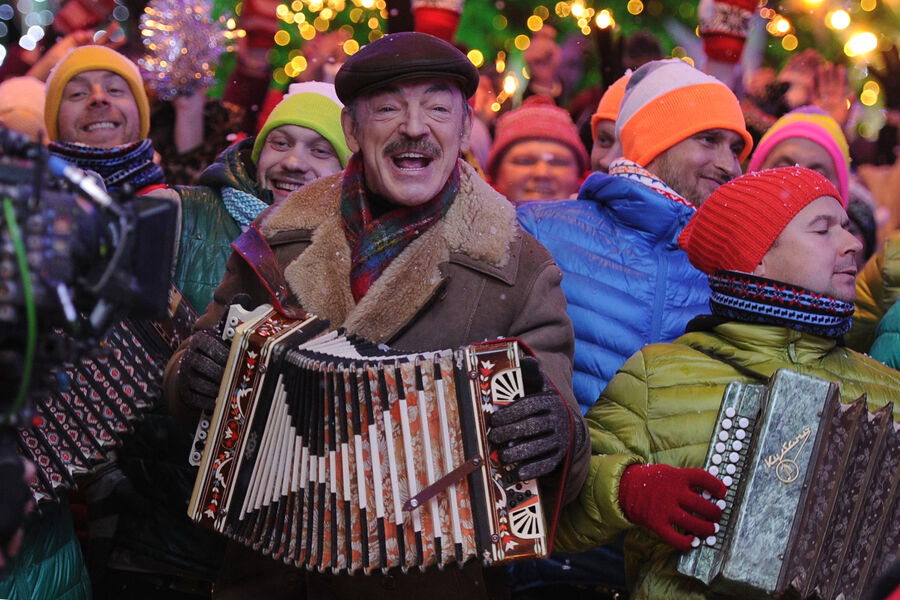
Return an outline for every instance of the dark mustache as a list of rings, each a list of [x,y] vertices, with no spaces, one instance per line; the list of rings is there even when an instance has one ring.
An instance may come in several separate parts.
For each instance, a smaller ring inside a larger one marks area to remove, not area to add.
[[[389,143],[382,152],[387,155],[409,152],[417,152],[425,154],[437,159],[442,157],[442,153],[441,148],[431,141],[426,139],[400,139]]]

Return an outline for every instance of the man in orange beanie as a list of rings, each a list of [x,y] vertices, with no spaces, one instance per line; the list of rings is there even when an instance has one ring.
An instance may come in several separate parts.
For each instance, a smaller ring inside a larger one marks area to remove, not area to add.
[[[855,254],[862,246],[846,229],[848,220],[838,190],[819,173],[799,167],[784,167],[748,174],[718,188],[700,208],[678,239],[693,265],[709,277],[711,314],[692,319],[687,333],[671,343],[648,345],[629,358],[585,417],[591,429],[592,457],[590,474],[578,500],[565,508],[555,546],[561,550],[581,550],[625,536],[625,566],[632,600],[705,599],[712,594],[703,583],[675,572],[676,554],[715,532],[723,510],[713,501],[724,496],[728,482],[725,468],[716,476],[702,469],[725,387],[731,382],[765,383],[777,369],[785,368],[841,384],[841,399],[847,403],[866,393],[870,410],[900,401],[900,373],[842,346],[841,336],[849,327],[854,304]]]
[[[590,165],[593,170],[608,173],[610,164],[614,160],[621,157],[622,153],[621,145],[616,136],[616,121],[627,84],[631,77],[631,71],[629,71],[607,88],[600,100],[597,108],[591,119],[591,130],[593,141],[590,158]]]
[[[524,228],[548,248],[565,275],[563,283],[576,336],[574,390],[583,411],[591,406],[617,369],[634,352],[647,343],[670,341],[682,334],[687,321],[705,308],[708,296],[705,280],[688,262],[674,240],[697,208],[716,187],[740,174],[740,162],[749,154],[752,143],[737,98],[724,84],[678,59],[648,62],[632,74],[617,109],[616,136],[622,147],[623,158],[610,164],[610,174],[594,173],[585,181],[576,200],[519,206],[518,217]],[[529,120],[528,127],[542,126]]]

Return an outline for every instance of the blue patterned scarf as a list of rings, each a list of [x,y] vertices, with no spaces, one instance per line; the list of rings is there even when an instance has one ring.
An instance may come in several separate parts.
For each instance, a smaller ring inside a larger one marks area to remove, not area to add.
[[[243,231],[249,226],[261,211],[270,206],[252,194],[239,190],[235,188],[226,186],[221,188],[221,193],[223,201],[227,211],[241,227]]]
[[[710,305],[713,314],[727,319],[755,323],[777,325],[827,338],[838,338],[849,330],[855,304],[812,292],[801,287],[738,272],[720,270],[709,276],[711,290]]]
[[[81,144],[65,142],[53,142],[49,144],[49,152],[80,168],[96,172],[103,180],[108,192],[115,195],[124,184],[130,184],[136,193],[147,186],[166,183],[162,168],[153,162],[153,147],[150,138],[140,141],[111,148],[98,148]]]

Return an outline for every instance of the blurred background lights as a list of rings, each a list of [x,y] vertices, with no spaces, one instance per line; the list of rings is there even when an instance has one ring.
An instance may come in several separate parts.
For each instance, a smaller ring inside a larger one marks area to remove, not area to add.
[[[851,21],[850,16],[845,10],[841,9],[832,12],[828,20],[830,24],[834,29],[841,30],[845,29],[849,26]]]
[[[598,28],[605,29],[611,27],[614,23],[611,12],[607,9],[602,9],[597,15],[595,22]]]
[[[867,106],[872,106],[876,104],[879,96],[880,88],[877,82],[871,80],[866,82],[860,95],[860,102]]]
[[[476,49],[471,49],[467,54],[468,59],[471,61],[476,68],[480,68],[484,63],[484,55],[480,50]]]
[[[799,40],[795,35],[791,34],[786,34],[782,39],[781,44],[784,49],[788,51],[796,50],[799,44]]]
[[[629,0],[626,7],[628,12],[633,15],[637,15],[644,11],[644,3],[640,0]]]
[[[850,57],[854,57],[864,55],[872,51],[877,47],[878,43],[876,36],[872,32],[865,31],[854,34],[844,45],[844,53]]]

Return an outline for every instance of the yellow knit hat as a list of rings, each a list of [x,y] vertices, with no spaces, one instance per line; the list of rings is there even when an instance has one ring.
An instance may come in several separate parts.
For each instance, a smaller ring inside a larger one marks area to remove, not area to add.
[[[128,84],[138,108],[140,119],[140,135],[142,139],[148,137],[150,122],[150,110],[149,103],[138,66],[123,55],[107,47],[95,45],[86,45],[74,49],[62,59],[52,71],[47,81],[44,115],[49,140],[58,141],[59,132],[58,125],[58,115],[64,89],[67,83],[79,73],[96,70],[112,72],[122,77]]]

